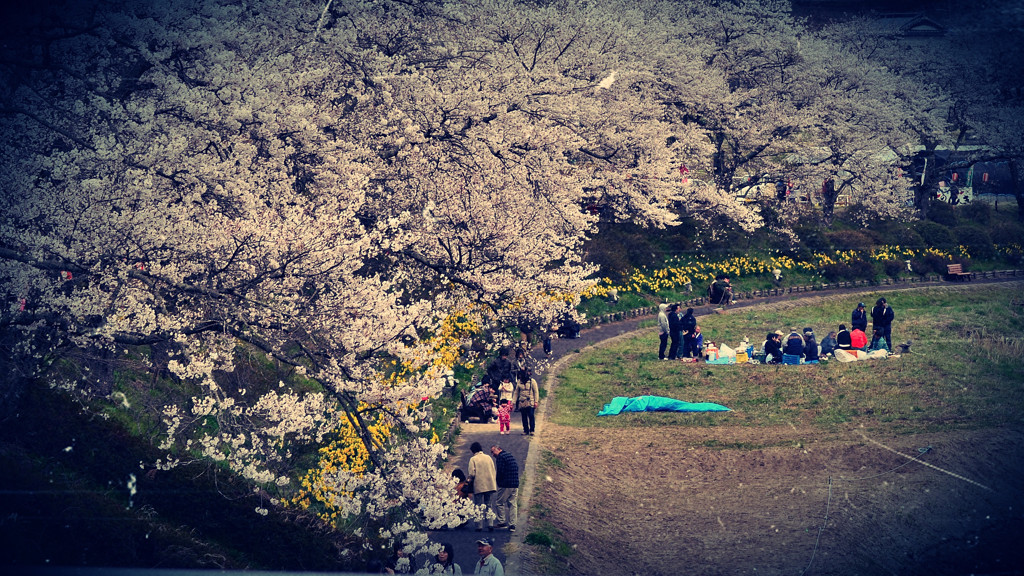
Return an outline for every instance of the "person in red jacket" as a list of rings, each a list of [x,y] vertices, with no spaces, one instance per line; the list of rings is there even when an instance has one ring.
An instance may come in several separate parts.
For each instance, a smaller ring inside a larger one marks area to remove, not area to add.
[[[855,329],[850,332],[851,344],[851,349],[860,350],[864,350],[868,344],[868,339],[865,332],[859,329]]]

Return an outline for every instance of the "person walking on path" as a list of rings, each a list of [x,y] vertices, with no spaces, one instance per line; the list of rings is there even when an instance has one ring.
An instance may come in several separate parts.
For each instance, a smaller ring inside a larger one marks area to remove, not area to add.
[[[493,541],[488,538],[482,538],[476,542],[478,549],[478,554],[480,557],[480,561],[475,563],[474,576],[504,576],[504,570],[499,560],[492,555],[493,545]]]
[[[888,348],[892,351],[891,332],[891,325],[894,319],[894,312],[884,297],[877,299],[876,305],[872,308],[871,313],[872,323],[873,329],[881,329]]]
[[[682,335],[682,325],[680,316],[678,314],[678,304],[672,304],[669,308],[668,318],[670,329],[670,339],[671,341],[668,358],[670,360],[674,360],[678,358]]]
[[[529,371],[521,373],[521,382],[516,388],[513,398],[513,404],[520,411],[522,422],[524,435],[531,436],[535,433],[536,423],[535,412],[539,402],[540,397],[538,384]]]
[[[866,332],[867,330],[867,324],[868,316],[864,302],[860,302],[851,314],[851,330],[855,329],[859,329]]]
[[[657,317],[659,329],[659,338],[660,342],[659,347],[659,360],[666,360],[666,352],[669,336],[670,327],[667,313],[668,305],[669,304],[663,303],[659,305],[659,312]]]
[[[493,532],[493,518],[488,517],[491,506],[491,497],[497,491],[496,476],[496,471],[493,460],[482,451],[482,445],[478,442],[473,442],[471,446],[472,456],[469,463],[469,479],[473,484],[474,489],[473,496],[475,504],[485,506],[484,514],[477,522],[477,531],[481,531],[486,523],[489,530]]]
[[[491,453],[495,461],[497,490],[494,505],[497,517],[497,527],[499,528],[507,526],[509,532],[515,532],[518,512],[519,467],[513,455],[509,452],[503,450],[500,445],[496,444],[491,447]]]
[[[513,405],[510,399],[502,399],[498,408],[499,434],[504,435],[510,434],[510,429],[511,413],[513,409]]]

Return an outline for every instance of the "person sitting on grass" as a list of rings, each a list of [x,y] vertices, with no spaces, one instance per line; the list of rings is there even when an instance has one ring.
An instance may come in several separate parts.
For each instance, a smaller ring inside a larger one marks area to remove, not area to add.
[[[794,327],[788,336],[783,350],[784,354],[800,357],[803,357],[804,349],[804,340]]]
[[[768,333],[767,336],[764,347],[765,355],[765,363],[770,364],[781,364],[783,353],[782,350],[781,335],[777,333]]]
[[[820,356],[824,357],[833,353],[838,346],[836,331],[830,331],[826,337],[821,343]]]
[[[851,350],[851,333],[847,329],[845,324],[839,324],[839,331],[837,335],[837,348],[844,350]]]
[[[803,355],[806,362],[817,362],[819,359],[819,350],[812,327],[804,327],[804,338],[805,342],[804,346]]]
[[[885,339],[884,328],[878,327],[874,329],[871,342],[866,351],[884,350],[888,353],[890,351]]]
[[[865,350],[868,344],[868,339],[866,333],[859,329],[855,329],[850,332],[851,344],[851,349],[858,350]]]

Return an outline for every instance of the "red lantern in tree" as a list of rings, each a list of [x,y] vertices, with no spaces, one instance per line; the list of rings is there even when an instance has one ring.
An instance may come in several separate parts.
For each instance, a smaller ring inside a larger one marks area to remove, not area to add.
[[[958,174],[957,172],[953,172],[951,176],[951,181],[953,182],[957,182],[958,180]]]
[[[987,184],[989,180],[989,173],[985,172],[982,176],[982,181]]]

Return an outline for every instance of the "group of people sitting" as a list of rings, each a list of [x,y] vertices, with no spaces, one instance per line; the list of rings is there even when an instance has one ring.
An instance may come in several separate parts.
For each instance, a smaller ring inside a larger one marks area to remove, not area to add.
[[[806,327],[801,335],[794,327],[783,343],[783,332],[779,331],[768,333],[762,347],[765,357],[765,363],[772,364],[783,364],[784,355],[795,357],[806,363],[817,363],[821,354],[825,353],[823,348],[819,348],[812,327]]]
[[[763,347],[766,363],[773,364],[783,363],[785,355],[796,356],[806,363],[816,363],[820,358],[835,354],[836,350],[854,350],[868,352],[882,350],[888,353],[891,349],[891,324],[894,313],[884,298],[880,298],[870,316],[874,322],[870,341],[866,332],[868,316],[864,302],[859,303],[851,315],[851,330],[844,324],[840,324],[837,331],[830,331],[818,346],[812,327],[805,327],[802,335],[794,328],[783,342],[783,332],[779,331],[768,334]]]

